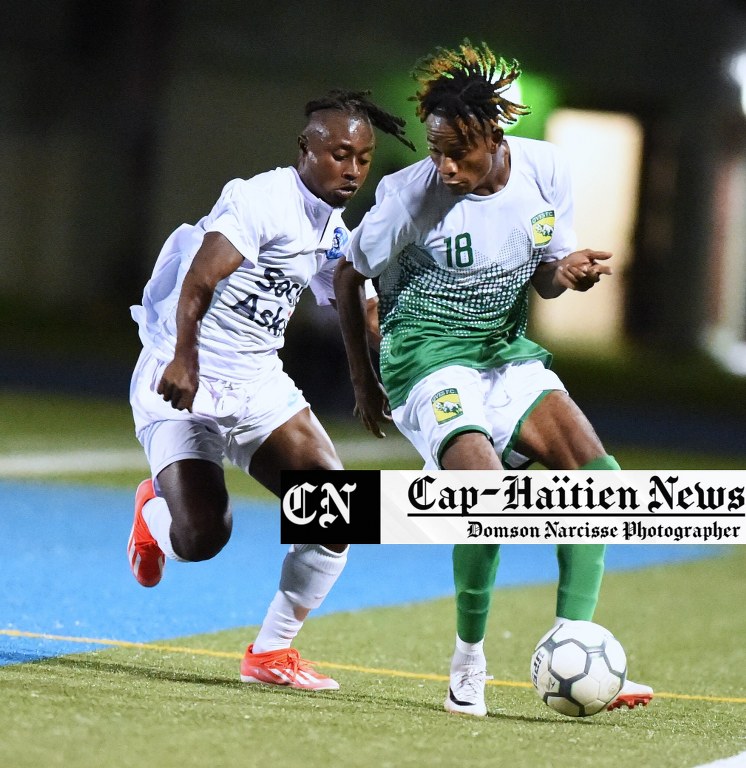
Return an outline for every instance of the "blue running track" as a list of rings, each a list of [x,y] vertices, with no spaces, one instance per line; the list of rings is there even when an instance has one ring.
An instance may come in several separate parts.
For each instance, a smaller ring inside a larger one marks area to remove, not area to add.
[[[259,624],[277,587],[280,565],[287,547],[279,543],[279,512],[277,504],[234,499],[234,533],[227,547],[213,561],[191,564],[168,562],[163,582],[155,589],[142,589],[131,576],[125,549],[131,525],[133,494],[120,490],[0,481],[0,629],[64,636],[146,642]],[[361,546],[354,546],[345,572],[317,614],[418,601],[453,594],[449,546]],[[557,573],[553,547],[549,545],[512,545],[503,549],[497,586],[555,581]],[[714,556],[722,549],[700,546],[623,546],[608,547],[607,570],[634,569],[662,563]],[[90,649],[97,645],[0,634],[0,666]],[[247,632],[246,643],[254,638]]]

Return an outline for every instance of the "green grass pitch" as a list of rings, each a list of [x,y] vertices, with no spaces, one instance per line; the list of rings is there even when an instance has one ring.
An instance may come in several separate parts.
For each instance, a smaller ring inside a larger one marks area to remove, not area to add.
[[[549,626],[554,612],[554,585],[496,589],[486,644],[491,681],[487,690],[488,716],[482,719],[446,714],[442,708],[454,631],[454,611],[451,599],[323,616],[309,621],[297,643],[303,654],[340,681],[341,691],[315,694],[245,685],[238,681],[238,662],[245,642],[255,634],[250,627],[144,645],[112,642],[98,651],[0,668],[0,765],[15,768],[59,766],[82,768],[283,766],[305,768],[328,766],[510,766],[514,768],[602,768],[625,765],[677,768],[695,766],[746,751],[746,548],[736,546],[714,559],[606,575],[596,620],[613,629],[626,649],[632,678],[655,686],[657,696],[647,709],[603,713],[583,720],[564,718],[543,705],[530,687],[528,667],[533,644]],[[80,402],[57,399],[42,404],[28,397],[0,395],[0,409],[18,420],[13,433],[0,434],[0,455],[86,446],[132,446],[127,410],[107,404],[86,403],[86,420],[79,417]],[[744,468],[744,458],[722,459],[619,448],[613,452],[629,468]],[[73,476],[76,481],[132,485],[141,475],[131,472],[98,474],[92,471]],[[256,487],[232,474],[229,481],[235,493],[256,493]],[[335,437],[348,437],[355,432],[335,427]]]

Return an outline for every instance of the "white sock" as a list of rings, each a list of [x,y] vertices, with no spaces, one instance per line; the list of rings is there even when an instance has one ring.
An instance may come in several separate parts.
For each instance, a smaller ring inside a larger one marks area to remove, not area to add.
[[[291,545],[283,561],[279,590],[271,603],[254,644],[254,652],[257,653],[289,647],[301,628],[304,620],[310,610],[319,607],[341,573],[346,563],[349,547],[339,554],[320,545],[306,544]]]
[[[303,624],[303,620],[296,618],[293,605],[282,591],[278,591],[271,602],[258,635],[254,643],[253,652],[260,653],[289,648],[293,640],[300,630]]]
[[[484,653],[483,647],[484,645],[484,639],[481,640],[475,643],[468,643],[464,641],[457,635],[456,638],[456,649],[460,652],[466,655],[479,655]]]
[[[479,664],[483,665],[485,662],[484,647],[484,639],[474,643],[470,643],[463,641],[457,634],[456,639],[456,650],[452,659],[452,668],[456,666],[462,666],[470,664]]]
[[[314,544],[293,544],[290,548],[283,562],[279,588],[287,597],[293,605],[310,610],[320,606],[341,573],[346,563],[349,547],[340,553],[334,552],[320,545]]]
[[[165,499],[157,496],[147,502],[143,507],[142,512],[143,518],[151,534],[167,558],[178,561],[184,562],[184,560],[175,554],[171,543],[170,532],[172,518]]]

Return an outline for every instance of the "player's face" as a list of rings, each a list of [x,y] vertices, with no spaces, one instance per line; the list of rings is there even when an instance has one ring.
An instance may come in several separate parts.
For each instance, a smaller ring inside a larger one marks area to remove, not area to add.
[[[474,141],[469,141],[445,117],[432,114],[425,121],[429,154],[445,186],[455,195],[462,195],[473,193],[479,195],[489,195],[501,189],[500,178],[501,167],[498,162],[498,151],[502,138],[502,131],[483,130],[480,125]]]
[[[324,110],[313,114],[304,132],[299,138],[300,153],[298,163],[298,172],[303,182],[315,195],[334,207],[343,207],[353,197],[364,183],[369,171],[375,145],[375,137],[369,121],[364,117],[352,115],[336,110]]]

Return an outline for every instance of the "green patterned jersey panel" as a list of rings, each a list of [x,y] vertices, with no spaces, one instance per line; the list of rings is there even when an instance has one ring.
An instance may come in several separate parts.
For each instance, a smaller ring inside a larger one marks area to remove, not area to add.
[[[463,365],[483,370],[516,360],[539,359],[549,364],[551,358],[547,351],[524,337],[528,316],[528,288],[530,279],[540,259],[540,253],[515,242],[507,242],[496,259],[491,260],[476,251],[471,263],[461,268],[442,267],[424,250],[414,245],[407,246],[382,274],[379,283],[381,328],[383,337],[381,348],[381,374],[393,408],[402,404],[414,384],[429,373],[447,365]]]

